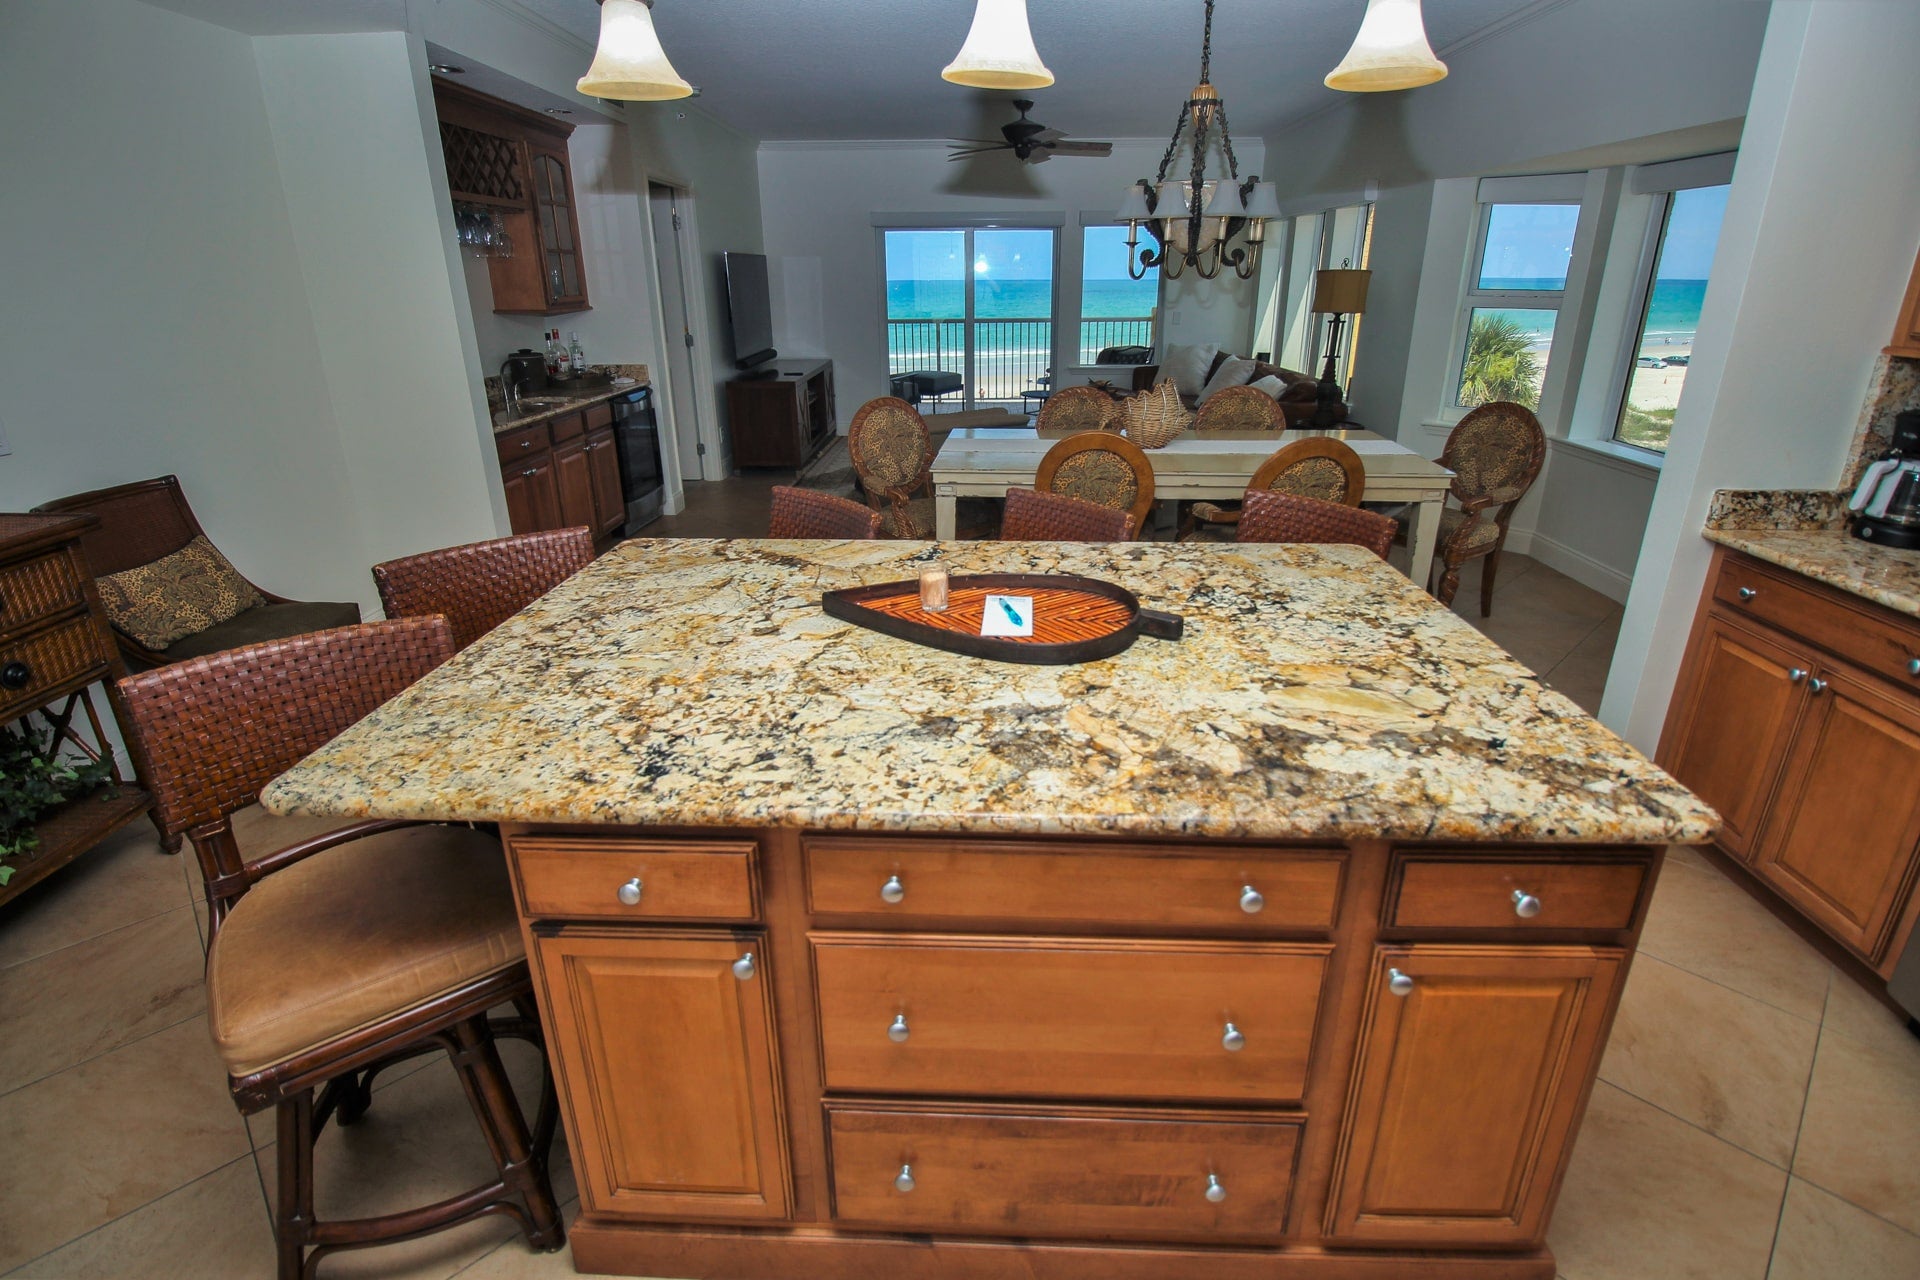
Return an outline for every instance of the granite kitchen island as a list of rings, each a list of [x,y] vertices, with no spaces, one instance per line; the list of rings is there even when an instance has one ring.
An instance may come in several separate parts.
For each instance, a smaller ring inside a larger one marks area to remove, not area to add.
[[[1666,845],[1707,841],[1718,819],[1664,774],[1375,557],[1353,547],[654,541],[627,543],[279,779],[263,799],[276,812],[500,822],[582,1194],[572,1245],[580,1269],[668,1277],[1274,1277],[1551,1279],[1545,1230]],[[926,649],[825,616],[821,591],[909,577],[935,558],[963,572],[1066,572],[1107,579],[1187,621],[1185,635],[1076,667],[1018,667]]]

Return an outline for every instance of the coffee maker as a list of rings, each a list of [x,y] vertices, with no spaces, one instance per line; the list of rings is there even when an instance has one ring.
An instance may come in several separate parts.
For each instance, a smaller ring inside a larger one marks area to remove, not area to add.
[[[1877,544],[1900,549],[1920,549],[1920,409],[1896,414],[1889,452],[1868,467],[1847,506],[1854,514],[1854,536]]]

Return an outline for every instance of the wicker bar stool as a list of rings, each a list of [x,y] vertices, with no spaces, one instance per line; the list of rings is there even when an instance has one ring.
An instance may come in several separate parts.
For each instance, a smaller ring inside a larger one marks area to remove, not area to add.
[[[1154,475],[1145,451],[1131,441],[1110,431],[1086,432],[1060,440],[1045,453],[1036,471],[1034,489],[1044,493],[1058,493],[1131,514],[1136,528],[1142,528],[1154,501]]]
[[[1238,386],[1220,389],[1200,404],[1191,425],[1195,433],[1214,431],[1254,431],[1280,433],[1288,428],[1283,408],[1277,400],[1252,386]]]
[[[1386,560],[1399,523],[1388,517],[1353,506],[1274,490],[1249,488],[1244,496],[1236,531],[1236,542],[1320,543],[1361,545]]]
[[[456,649],[463,649],[593,561],[593,544],[590,530],[578,527],[448,547],[374,565],[371,571],[388,618],[445,616],[451,627]]]
[[[496,1034],[540,1041],[523,944],[498,836],[469,827],[404,821],[319,822],[268,815],[255,802],[265,784],[452,655],[447,621],[436,616],[340,628],[196,658],[123,679],[129,742],[152,787],[162,828],[192,839],[211,911],[206,976],[208,1020],[236,1104],[244,1115],[275,1107],[277,1127],[275,1218],[280,1280],[310,1280],[323,1257],[338,1250],[410,1239],[494,1213],[511,1217],[536,1250],[558,1249],[565,1237],[545,1163],[557,1112],[550,1072],[544,1081],[539,1121],[530,1135],[494,1046]],[[314,1207],[313,1145],[330,1121],[353,1124],[372,1102],[372,1077],[390,1064],[440,1050],[449,1053],[496,1165],[491,1181],[432,1204],[367,1218],[320,1221]],[[487,1012],[510,1002],[520,1016],[491,1021]]]
[[[1296,441],[1276,451],[1263,462],[1248,483],[1248,489],[1272,490],[1357,507],[1365,490],[1365,468],[1358,454],[1342,441],[1328,437],[1316,437]],[[1223,540],[1225,530],[1239,522],[1241,509],[1196,501],[1191,512],[1192,525],[1183,536],[1183,540]]]
[[[773,486],[769,537],[792,539],[872,539],[878,537],[882,518],[880,513],[852,501],[829,494],[786,486]]]
[[[1062,494],[1037,492],[1026,488],[1009,488],[1007,494],[1000,539],[1012,541],[1082,541],[1099,542],[1132,540],[1136,521],[1131,513]]]
[[[1084,431],[1117,430],[1122,405],[1106,392],[1091,386],[1074,386],[1055,391],[1041,406],[1035,421],[1036,431],[1074,433]]]
[[[848,444],[850,457],[869,504],[882,516],[882,535],[891,538],[917,539],[933,537],[935,524],[931,472],[934,451],[926,425],[916,410],[903,399],[882,396],[866,403],[857,411],[849,427]]]

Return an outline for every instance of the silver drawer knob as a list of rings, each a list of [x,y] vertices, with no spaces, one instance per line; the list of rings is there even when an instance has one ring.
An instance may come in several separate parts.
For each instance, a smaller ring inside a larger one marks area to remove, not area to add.
[[[1414,980],[1396,968],[1390,968],[1388,988],[1391,994],[1400,997],[1405,997],[1411,994],[1414,988]]]
[[[740,981],[746,981],[752,979],[756,974],[756,967],[754,954],[749,950],[733,963],[731,967],[733,975]]]
[[[1542,904],[1539,898],[1522,890],[1516,889],[1511,893],[1516,916],[1525,919],[1533,918],[1541,912]]]
[[[1787,671],[1787,677],[1790,683],[1798,683],[1806,679],[1809,673],[1805,668],[1793,667]]]
[[[915,1189],[916,1183],[911,1171],[911,1164],[904,1164],[894,1180],[894,1186],[897,1191],[903,1194],[910,1193]]]
[[[1829,686],[1829,682],[1819,678],[1814,678],[1809,683],[1809,689],[1811,693],[1816,695],[1825,691]]]
[[[905,1043],[909,1038],[910,1033],[904,1014],[899,1014],[887,1030],[888,1038],[895,1043]]]
[[[1217,1175],[1209,1174],[1204,1197],[1210,1202],[1216,1204],[1222,1203],[1225,1199],[1227,1194]]]
[[[1738,590],[1738,596],[1743,601],[1752,601],[1758,594],[1757,590],[1749,587],[1740,587]]]
[[[617,896],[619,902],[624,905],[631,906],[637,905],[641,899],[643,886],[640,877],[635,877],[618,887]]]
[[[1239,899],[1239,904],[1242,911],[1248,914],[1256,914],[1262,911],[1264,907],[1264,897],[1251,885],[1244,886]]]
[[[905,893],[904,886],[898,874],[889,877],[880,890],[880,895],[885,902],[891,904],[898,904],[904,899]]]
[[[1231,1021],[1225,1024],[1222,1040],[1222,1047],[1229,1052],[1237,1052],[1243,1049],[1245,1044],[1245,1036]]]

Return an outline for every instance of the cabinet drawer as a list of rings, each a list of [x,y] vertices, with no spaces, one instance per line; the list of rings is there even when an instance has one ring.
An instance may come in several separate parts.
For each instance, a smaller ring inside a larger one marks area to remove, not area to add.
[[[752,866],[755,847],[751,841],[681,841],[539,838],[516,838],[511,845],[523,911],[528,917],[593,918],[632,920],[754,920],[758,914]]]
[[[106,663],[92,618],[84,615],[69,622],[0,647],[0,669],[6,676],[0,687],[0,721],[11,720],[29,708],[38,707],[64,689],[106,675]]]
[[[611,426],[613,419],[613,410],[609,403],[604,402],[586,407],[584,411],[585,430],[590,431]]]
[[[495,438],[498,455],[503,464],[525,459],[548,449],[549,439],[545,423],[535,425],[497,434]]]
[[[881,917],[921,926],[995,921],[1247,931],[1328,930],[1333,924],[1345,855],[1344,850],[1237,850],[1195,853],[1190,849],[944,841],[813,839],[806,843],[809,905],[816,915]]]
[[[1723,559],[1714,584],[1714,600],[1727,614],[1754,620],[1792,634],[1851,661],[1873,673],[1912,689],[1920,689],[1920,680],[1908,667],[1920,654],[1920,626],[1837,592],[1831,593],[1797,576],[1749,558],[1728,554]]]
[[[828,1105],[834,1212],[837,1221],[913,1231],[1092,1237],[1132,1236],[1190,1240],[1276,1238],[1283,1235],[1301,1126],[1295,1121],[1224,1121],[1160,1114],[1154,1118],[1115,1118],[1040,1109],[1023,1113],[910,1111]],[[1217,1202],[1208,1200],[1209,1176],[1217,1180]]]
[[[1397,855],[1383,912],[1388,927],[1431,929],[1624,930],[1632,927],[1646,884],[1651,855],[1629,853],[1605,858],[1544,860],[1536,858],[1463,857],[1456,854],[1411,852]]]
[[[814,951],[824,1073],[828,1089],[890,1093],[1293,1103],[1302,1097],[1330,946],[1318,944],[1167,942],[1146,940],[899,937],[868,935],[815,935]]]
[[[84,604],[84,593],[68,553],[62,550],[0,568],[0,632],[16,631],[35,621]]]
[[[583,435],[586,429],[585,416],[582,412],[575,411],[561,414],[549,420],[547,424],[553,441],[557,444],[564,441],[575,439]]]

